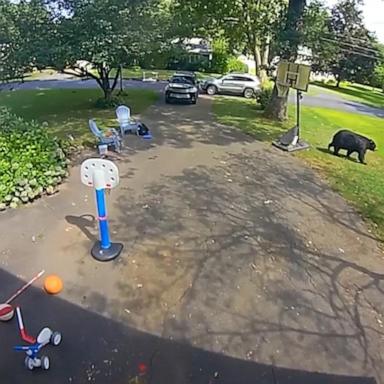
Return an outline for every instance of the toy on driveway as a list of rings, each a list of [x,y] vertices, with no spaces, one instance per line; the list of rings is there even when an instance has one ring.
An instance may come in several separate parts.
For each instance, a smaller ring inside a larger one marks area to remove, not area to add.
[[[4,303],[0,303],[0,321],[8,321],[12,319],[14,314],[14,309],[12,305],[10,303],[14,300],[21,294],[29,287],[46,272],[42,270],[29,281],[26,283],[16,292]]]
[[[96,198],[100,235],[100,240],[95,243],[91,251],[92,256],[99,261],[109,261],[114,259],[119,256],[123,248],[123,244],[119,243],[111,243],[109,234],[108,221],[105,200],[105,189],[111,189],[116,187],[119,183],[119,172],[117,166],[112,162],[108,160],[96,158],[92,158],[84,161],[81,165],[81,179],[82,183],[89,187],[94,187],[96,192]]]
[[[47,327],[43,328],[36,338],[29,336],[24,327],[23,320],[21,312],[20,307],[16,307],[16,311],[18,323],[19,328],[21,337],[24,341],[32,345],[29,346],[16,346],[13,348],[17,351],[24,351],[26,354],[25,363],[26,367],[30,370],[40,367],[44,369],[44,370],[48,370],[50,366],[50,362],[48,357],[44,355],[40,357],[38,355],[41,349],[48,344],[52,344],[54,346],[58,346],[62,340],[62,336],[60,332],[54,331]]]
[[[50,366],[50,361],[48,356],[42,355],[41,357],[37,357],[40,350],[43,346],[40,344],[36,343],[36,344],[29,346],[16,346],[13,348],[17,351],[25,351],[26,355],[27,355],[25,359],[25,365],[27,369],[32,370],[35,368],[40,368],[40,367],[45,370],[48,370]]]

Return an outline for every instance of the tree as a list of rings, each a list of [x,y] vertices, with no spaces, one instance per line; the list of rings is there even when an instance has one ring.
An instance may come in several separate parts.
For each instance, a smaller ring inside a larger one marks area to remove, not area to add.
[[[157,41],[158,37],[153,35],[158,31],[151,25],[153,20],[148,2],[144,1],[114,0],[68,0],[67,7],[70,11],[70,17],[63,17],[55,23],[55,32],[53,40],[54,44],[47,64],[65,72],[69,70],[79,76],[88,76],[94,79],[103,91],[105,99],[110,100],[118,80],[122,65],[126,64],[132,56],[140,56],[144,51],[149,51],[150,41]],[[114,78],[110,81],[111,72],[115,71]],[[91,65],[84,65],[84,61]]]
[[[377,51],[375,48],[375,38],[367,29],[364,24],[362,12],[359,7],[361,3],[359,0],[342,0],[333,7],[328,21],[327,30],[322,32],[319,36],[320,44],[314,47],[314,69],[323,71],[333,73],[337,81],[336,87],[339,87],[340,83],[345,80],[365,83],[369,83],[377,61]]]
[[[298,46],[302,43],[304,35],[303,32],[303,17],[306,4],[306,0],[289,0],[289,3],[286,15],[285,21],[282,25],[279,36],[280,47],[279,50],[281,59],[293,62],[296,60],[297,56]],[[277,86],[275,83],[273,90],[271,99],[264,113],[269,117],[281,121],[287,119],[287,115],[288,95],[283,96],[279,96]]]
[[[312,63],[315,71],[319,67],[320,67],[326,58],[330,58],[334,53],[334,47],[329,52],[323,47],[327,45],[323,38],[329,38],[329,34],[330,14],[328,9],[321,0],[310,1],[304,11],[303,18],[303,27],[302,31],[303,35],[303,44],[310,49],[312,56]]]
[[[382,89],[384,93],[384,63],[380,63],[380,64],[376,66],[374,71],[373,78],[373,85],[378,87],[382,88]]]
[[[334,58],[329,64],[330,69],[337,79],[337,87],[343,80],[367,82],[373,71],[376,63],[376,57],[374,47],[375,40],[365,26],[363,21],[362,10],[358,8],[361,3],[359,0],[342,0],[332,10],[332,15],[330,27],[330,31],[333,36],[338,51]]]
[[[15,47],[17,36],[17,31],[15,28],[13,21],[15,19],[16,9],[15,5],[6,0],[0,0],[0,80],[6,80],[16,76],[20,68],[20,66],[16,64]]]
[[[93,78],[101,88],[107,101],[111,100],[113,91],[116,87],[121,70],[121,66],[132,61],[132,57],[140,57],[143,53],[151,50],[155,44],[159,48],[161,44],[161,24],[162,8],[153,7],[155,0],[32,0],[21,2],[15,6],[19,14],[25,14],[30,19],[20,18],[16,20],[17,28],[21,40],[25,41],[22,48],[17,50],[19,56],[27,58],[29,64],[40,68],[52,67],[60,71],[81,77],[87,76]],[[33,10],[39,17],[32,17],[25,12]]]
[[[177,0],[174,5],[173,10],[174,14],[179,26],[178,33],[187,37],[191,37],[191,34],[214,38],[225,36],[232,48],[239,50],[252,55],[255,61],[256,70],[256,74],[263,77],[265,73],[265,68],[268,64],[270,43],[276,35],[277,26],[288,1],[284,0],[269,1],[271,0],[241,0],[237,1],[227,0]]]
[[[7,0],[0,0],[0,78],[5,80],[19,77],[22,78],[27,70],[31,70],[34,62],[43,53],[37,48],[32,53],[30,47],[43,47],[45,42],[45,37],[47,34],[46,27],[49,23],[49,15],[45,8],[41,7],[41,2],[34,0],[28,2],[22,1],[18,4],[11,3]]]

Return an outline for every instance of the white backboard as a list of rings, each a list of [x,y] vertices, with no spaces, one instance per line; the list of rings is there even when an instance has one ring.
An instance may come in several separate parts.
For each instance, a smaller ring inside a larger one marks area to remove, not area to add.
[[[277,76],[276,80],[278,85],[284,86],[288,86],[295,89],[305,92],[308,90],[311,68],[309,65],[302,64],[298,64],[285,61],[281,61],[278,66],[277,72]]]

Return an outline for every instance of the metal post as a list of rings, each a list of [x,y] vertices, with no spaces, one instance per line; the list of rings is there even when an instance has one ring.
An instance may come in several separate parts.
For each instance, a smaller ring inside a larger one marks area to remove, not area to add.
[[[297,114],[297,134],[300,139],[300,107],[301,91],[297,90],[297,106],[296,110]]]
[[[109,233],[108,223],[106,211],[105,196],[105,189],[96,189],[96,196],[98,215],[100,234],[100,243],[102,249],[109,249],[111,245]]]
[[[124,66],[120,65],[120,92],[123,92],[123,67]]]

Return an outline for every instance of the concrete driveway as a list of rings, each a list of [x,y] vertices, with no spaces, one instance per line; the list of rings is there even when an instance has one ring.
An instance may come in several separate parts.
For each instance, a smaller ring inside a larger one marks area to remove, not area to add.
[[[124,252],[116,261],[105,264],[94,261],[88,253],[97,237],[93,191],[79,184],[79,168],[74,166],[69,179],[58,194],[21,209],[8,211],[0,215],[0,282],[4,301],[26,279],[43,268],[64,278],[64,291],[57,297],[49,297],[37,286],[20,297],[28,330],[34,334],[42,325],[50,325],[64,333],[62,347],[46,350],[52,358],[52,371],[31,373],[23,368],[23,355],[10,350],[18,340],[16,321],[0,324],[0,372],[3,383],[132,383],[141,362],[149,368],[144,383],[168,384],[339,383],[384,383],[384,365],[382,356],[384,317],[384,278],[383,255],[376,240],[353,209],[298,160],[267,145],[255,141],[235,129],[218,125],[211,119],[211,99],[202,97],[196,106],[154,106],[142,119],[153,129],[154,139],[151,143],[134,136],[127,136],[124,153],[113,157],[121,172],[121,185],[108,196],[112,238],[125,244]]]

